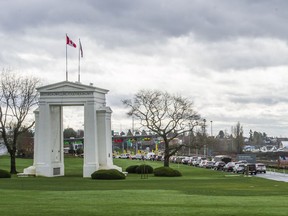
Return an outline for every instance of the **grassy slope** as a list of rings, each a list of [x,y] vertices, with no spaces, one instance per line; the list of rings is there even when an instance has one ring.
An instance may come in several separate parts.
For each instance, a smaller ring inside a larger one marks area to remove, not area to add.
[[[50,178],[39,177],[35,178],[19,178],[15,176],[11,179],[0,179],[0,208],[1,215],[98,215],[203,215],[287,215],[288,209],[288,184],[283,182],[277,182],[260,178],[237,176],[226,173],[179,165],[171,164],[173,168],[178,169],[183,173],[183,177],[171,178],[162,178],[149,175],[149,179],[142,179],[136,174],[129,174],[125,180],[94,180],[82,178],[82,158],[65,158],[66,177]],[[132,164],[139,164],[143,162],[121,159],[116,159],[115,164],[125,168]],[[17,162],[19,171],[32,164],[32,160],[19,159]],[[0,157],[0,169],[8,169],[9,159],[5,157]],[[145,162],[154,167],[162,166],[161,162]]]

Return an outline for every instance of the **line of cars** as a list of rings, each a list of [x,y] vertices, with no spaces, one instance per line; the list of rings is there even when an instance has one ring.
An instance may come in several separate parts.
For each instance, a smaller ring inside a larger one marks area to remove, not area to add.
[[[148,153],[144,155],[142,154],[135,154],[125,153],[118,155],[113,155],[114,158],[126,159],[139,160],[147,160],[160,161],[164,158],[163,157],[162,155],[156,155],[155,153],[151,152]]]
[[[210,169],[223,171],[237,173],[248,174],[252,174],[256,175],[258,173],[266,173],[266,168],[265,164],[261,163],[249,163],[246,161],[234,161],[228,160],[224,160],[223,162],[223,158],[219,159],[215,161],[215,160],[210,161],[205,157],[199,157],[195,156],[191,157],[180,156],[170,157],[170,162],[175,163],[180,163],[198,167]]]

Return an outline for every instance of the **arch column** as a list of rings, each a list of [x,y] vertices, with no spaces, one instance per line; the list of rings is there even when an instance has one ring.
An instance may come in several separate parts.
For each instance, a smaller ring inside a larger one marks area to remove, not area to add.
[[[112,110],[108,107],[97,110],[97,115],[98,123],[97,121],[98,134],[101,134],[101,136],[98,136],[99,146],[98,151],[100,167],[102,169],[112,168],[110,167],[113,166],[112,144],[111,133],[111,116]]]
[[[34,155],[34,162],[33,164],[36,170],[36,174],[39,176],[45,176],[49,177],[58,176],[63,176],[64,174],[63,146],[62,144],[63,136],[62,132],[63,128],[62,123],[62,107],[53,105],[52,107],[49,103],[42,102],[39,106],[39,111],[35,112],[35,124]],[[45,124],[39,124],[39,122],[45,122]]]
[[[94,171],[99,169],[98,154],[97,155],[98,150],[97,129],[96,105],[94,101],[88,101],[84,106],[84,156],[83,173],[83,177],[91,177],[91,175]]]

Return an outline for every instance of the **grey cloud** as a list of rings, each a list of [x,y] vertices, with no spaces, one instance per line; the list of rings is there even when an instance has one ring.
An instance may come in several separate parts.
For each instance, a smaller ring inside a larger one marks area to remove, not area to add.
[[[247,104],[252,104],[250,103],[256,104],[271,105],[276,105],[279,103],[286,103],[288,102],[288,98],[280,97],[278,96],[276,97],[272,95],[270,96],[263,96],[239,95],[236,95],[228,97],[229,100],[234,103]]]
[[[134,1],[123,0],[117,1],[107,0],[85,1],[65,0],[60,2],[55,0],[49,1],[37,1],[33,0],[21,1],[5,1],[1,7],[6,9],[1,12],[0,18],[0,25],[3,30],[7,31],[24,32],[25,28],[33,28],[43,25],[59,25],[67,23],[75,23],[78,25],[93,25],[89,27],[101,32],[101,28],[119,29],[149,37],[154,34],[156,40],[160,37],[185,35],[192,32],[200,39],[209,40],[225,40],[239,35],[277,37],[286,38],[288,31],[283,26],[288,17],[286,11],[288,2],[279,0],[271,1],[266,0],[258,1],[227,1],[200,1],[196,0],[192,1],[187,0],[177,1],[164,1],[160,0]]]

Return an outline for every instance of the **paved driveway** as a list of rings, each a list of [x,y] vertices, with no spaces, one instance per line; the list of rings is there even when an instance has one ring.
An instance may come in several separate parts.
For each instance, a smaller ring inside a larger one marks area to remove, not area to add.
[[[273,180],[278,181],[288,182],[288,174],[281,173],[268,171],[267,170],[266,174],[258,174],[255,176],[259,177]]]

